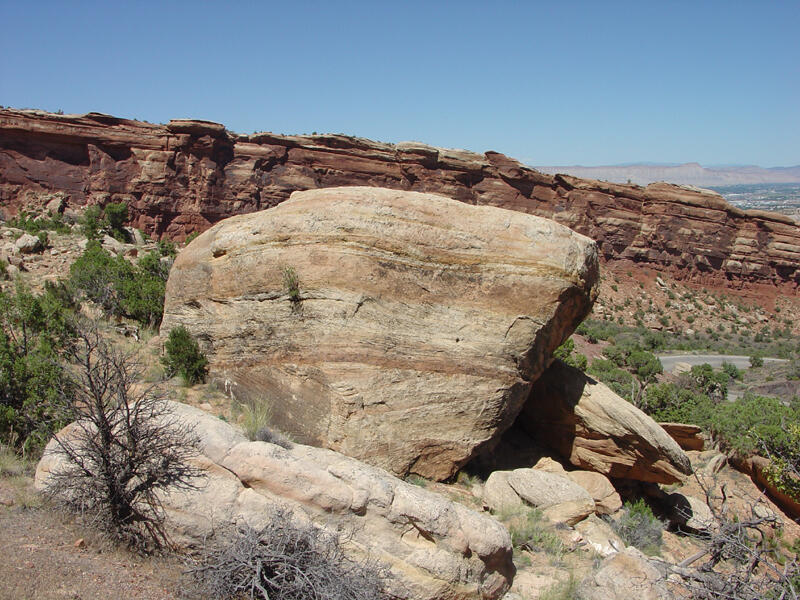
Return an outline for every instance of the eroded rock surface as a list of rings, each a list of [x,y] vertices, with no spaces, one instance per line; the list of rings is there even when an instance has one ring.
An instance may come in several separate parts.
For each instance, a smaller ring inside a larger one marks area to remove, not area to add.
[[[478,207],[430,194],[360,187],[302,191],[273,209],[222,221],[196,239],[177,257],[168,280],[162,334],[181,324],[197,337],[210,361],[211,372],[236,398],[269,403],[274,424],[306,443],[330,448],[402,475],[412,472],[435,480],[449,477],[485,445],[510,426],[553,352],[591,309],[598,272],[596,247],[592,241],[550,220],[492,207]]]
[[[554,219],[598,241],[602,260],[633,262],[706,285],[759,287],[773,295],[775,285],[796,294],[800,277],[800,227],[790,217],[761,211],[743,211],[733,207],[714,192],[659,183],[641,187],[542,173],[497,152],[476,153],[432,147],[418,142],[388,144],[342,135],[283,136],[270,133],[239,135],[227,131],[222,125],[205,121],[174,120],[165,125],[139,122],[96,113],[72,115],[6,109],[0,110],[0,204],[14,212],[44,193],[62,192],[68,206],[128,202],[133,224],[151,234],[181,238],[194,231],[201,231],[227,216],[260,210],[284,202],[293,191],[347,185],[363,185],[442,194],[471,204],[498,206]]]
[[[231,426],[198,409],[172,402],[171,407],[183,422],[193,425],[202,440],[201,455],[195,461],[208,474],[198,490],[175,492],[164,496],[168,527],[174,540],[188,546],[196,546],[221,527],[243,522],[260,528],[279,507],[288,509],[299,522],[310,521],[346,539],[345,550],[356,557],[370,557],[390,568],[390,590],[400,598],[431,600],[499,599],[509,586],[513,572],[510,535],[497,521],[414,485],[403,482],[384,471],[329,450],[298,445],[288,449],[264,442],[249,442]],[[51,442],[38,466],[35,481],[39,489],[46,485],[50,473],[58,470],[61,458],[51,452],[56,442]],[[71,425],[58,435],[69,435]]]
[[[550,446],[576,466],[612,477],[667,484],[676,482],[692,472],[689,459],[676,442],[651,418],[628,402],[616,395],[606,386],[576,369],[556,360],[535,383],[518,422],[535,440]]]

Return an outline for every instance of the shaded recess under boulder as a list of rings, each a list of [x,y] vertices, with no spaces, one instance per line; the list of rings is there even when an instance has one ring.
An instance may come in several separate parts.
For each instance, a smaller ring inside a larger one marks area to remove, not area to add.
[[[596,292],[598,265],[596,243],[550,220],[492,207],[473,206],[436,195],[355,186],[300,192],[273,209],[223,220],[192,242],[176,259],[168,280],[162,333],[183,324],[198,338],[210,361],[211,372],[236,399],[270,403],[273,424],[306,443],[330,448],[402,475],[413,472],[432,479],[447,479],[513,423],[528,395],[533,381],[545,370],[554,349],[563,342],[590,311]]]
[[[330,450],[294,444],[289,450],[266,442],[249,442],[234,427],[198,409],[171,401],[170,409],[181,421],[193,427],[201,441],[201,454],[194,462],[207,474],[199,489],[169,493],[162,497],[167,516],[166,524],[174,541],[187,547],[202,546],[227,527],[245,523],[257,529],[265,525],[278,509],[288,510],[299,524],[311,522],[342,538],[344,551],[357,559],[370,558],[390,571],[389,590],[395,597],[419,600],[482,600],[500,598],[508,588],[514,573],[510,535],[498,522],[439,495],[400,480],[386,472]],[[57,442],[51,440],[36,470],[36,488],[45,488],[51,473],[61,468],[63,458],[53,452]],[[75,431],[74,423],[57,435],[68,436]]]
[[[525,431],[538,443],[552,448],[576,466],[612,477],[667,484],[678,482],[692,472],[689,459],[676,442],[650,417],[600,383],[581,371],[556,360],[533,385],[530,396],[517,420],[518,429]]]

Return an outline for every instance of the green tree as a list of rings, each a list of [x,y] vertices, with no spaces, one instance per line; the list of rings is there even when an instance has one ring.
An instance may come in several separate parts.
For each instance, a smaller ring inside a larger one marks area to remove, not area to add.
[[[183,325],[170,330],[165,346],[165,354],[161,359],[168,376],[180,375],[188,386],[204,381],[207,373],[208,361],[201,351],[197,342]]]
[[[129,216],[127,203],[121,202],[119,203],[109,203],[104,208],[105,220],[109,230],[110,235],[116,239],[123,241],[127,241],[127,234],[124,229],[124,225]]]

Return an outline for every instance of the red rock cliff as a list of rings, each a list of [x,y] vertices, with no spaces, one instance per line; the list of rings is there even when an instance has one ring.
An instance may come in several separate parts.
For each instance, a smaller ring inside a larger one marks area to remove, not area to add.
[[[715,193],[660,183],[642,187],[543,174],[499,153],[478,154],[406,142],[394,145],[340,135],[286,136],[262,133],[247,136],[232,134],[221,125],[202,121],[174,120],[163,126],[92,113],[82,116],[0,109],[0,202],[8,214],[41,196],[41,192],[65,192],[71,205],[102,204],[112,201],[127,201],[134,224],[151,234],[180,238],[228,216],[275,206],[296,190],[347,185],[366,185],[438,193],[472,204],[487,204],[549,217],[597,240],[605,262],[630,261],[701,283],[734,287],[769,285],[796,294],[800,285],[800,225],[779,214],[734,209]]]

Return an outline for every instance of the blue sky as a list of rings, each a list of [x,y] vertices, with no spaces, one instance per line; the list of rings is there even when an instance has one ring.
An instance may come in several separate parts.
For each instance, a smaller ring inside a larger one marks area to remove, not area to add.
[[[469,2],[201,2],[0,2],[0,105],[82,113],[94,111],[157,122],[186,117],[214,120],[241,134],[264,130],[282,133],[339,132],[390,142],[413,140],[476,151],[497,150],[534,165],[595,165],[642,161],[775,166],[800,164],[800,1],[738,2]]]

